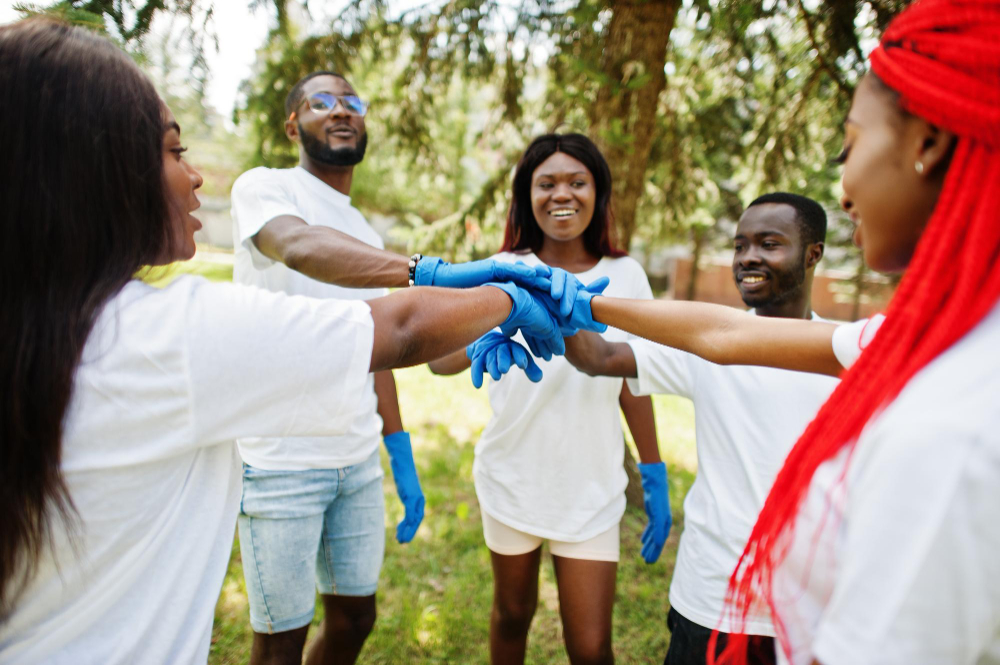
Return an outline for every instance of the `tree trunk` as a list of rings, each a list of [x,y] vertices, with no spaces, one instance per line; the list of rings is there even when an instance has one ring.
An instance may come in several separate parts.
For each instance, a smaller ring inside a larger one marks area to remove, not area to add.
[[[591,124],[595,131],[595,140],[608,161],[614,181],[614,207],[619,242],[623,248],[628,249],[636,224],[636,209],[643,192],[660,93],[664,90],[666,82],[664,70],[670,34],[680,5],[680,0],[613,0],[610,4],[612,14],[607,30],[600,67],[610,83],[601,87],[590,113]]]
[[[692,262],[689,280],[685,297],[686,300],[691,301],[695,300],[696,294],[697,281],[700,270],[700,262],[705,242],[706,232],[698,227],[694,227],[692,233],[694,243],[692,255]]]

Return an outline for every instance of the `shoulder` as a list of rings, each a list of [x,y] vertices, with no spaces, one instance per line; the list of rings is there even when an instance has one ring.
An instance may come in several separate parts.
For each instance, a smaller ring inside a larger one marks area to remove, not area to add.
[[[624,256],[620,257],[604,257],[598,265],[598,269],[611,277],[627,278],[637,280],[648,281],[646,275],[645,271],[641,264],[630,256]]]
[[[243,191],[269,185],[276,186],[285,185],[289,180],[289,173],[290,169],[274,169],[262,166],[251,169],[240,175],[234,182],[232,188],[232,192]]]

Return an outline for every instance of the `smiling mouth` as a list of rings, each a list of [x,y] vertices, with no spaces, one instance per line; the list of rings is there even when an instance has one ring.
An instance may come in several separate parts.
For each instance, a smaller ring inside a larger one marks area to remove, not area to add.
[[[558,219],[567,218],[575,215],[577,211],[575,209],[563,208],[549,211],[550,215]]]

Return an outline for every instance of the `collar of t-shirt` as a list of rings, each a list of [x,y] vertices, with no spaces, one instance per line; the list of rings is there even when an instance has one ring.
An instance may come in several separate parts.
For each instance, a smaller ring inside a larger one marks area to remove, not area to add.
[[[814,312],[814,311],[810,311],[810,320],[817,321],[826,321],[820,317]],[[751,308],[746,311],[750,314],[757,315],[755,308]],[[779,317],[774,317],[777,318]]]
[[[296,166],[291,172],[303,185],[309,189],[311,193],[326,200],[330,203],[340,207],[350,207],[351,203],[351,197],[340,192],[318,178],[300,166]]]

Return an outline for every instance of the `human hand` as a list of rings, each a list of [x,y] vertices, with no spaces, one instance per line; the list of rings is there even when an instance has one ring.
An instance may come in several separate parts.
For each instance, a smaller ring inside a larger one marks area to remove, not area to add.
[[[483,385],[484,370],[488,372],[494,381],[499,381],[510,369],[513,364],[521,368],[532,382],[539,382],[542,377],[542,371],[528,353],[520,344],[500,333],[489,332],[467,348],[467,355],[472,362],[471,376],[474,387],[478,389]]]
[[[602,294],[611,281],[605,276],[597,279],[585,286],[574,276],[560,269],[552,269],[551,286],[549,294],[541,294],[539,299],[558,321],[563,336],[572,336],[580,329],[601,333],[607,331],[607,325],[594,321],[590,301],[596,295]]]
[[[412,540],[424,516],[425,499],[421,489],[414,462],[409,434],[403,430],[384,436],[384,444],[389,454],[392,472],[398,495],[405,511],[404,519],[397,525],[396,538],[399,543],[407,543]]]
[[[639,463],[639,468],[644,495],[644,507],[649,521],[641,536],[642,547],[641,554],[647,563],[653,563],[659,558],[672,524],[672,519],[669,502],[666,465],[662,462],[647,464]]]
[[[535,269],[521,262],[509,263],[488,259],[456,264],[451,264],[435,257],[424,257],[417,263],[414,273],[414,285],[459,288],[470,288],[493,282],[512,282],[526,288],[540,288],[543,278],[538,276]]]
[[[549,297],[537,292],[521,288],[512,283],[491,283],[487,285],[504,290],[512,298],[513,306],[509,316],[499,327],[504,336],[511,337],[520,329],[533,353],[548,360],[553,355],[561,355],[565,353],[565,344],[559,326],[547,307],[540,300]]]

